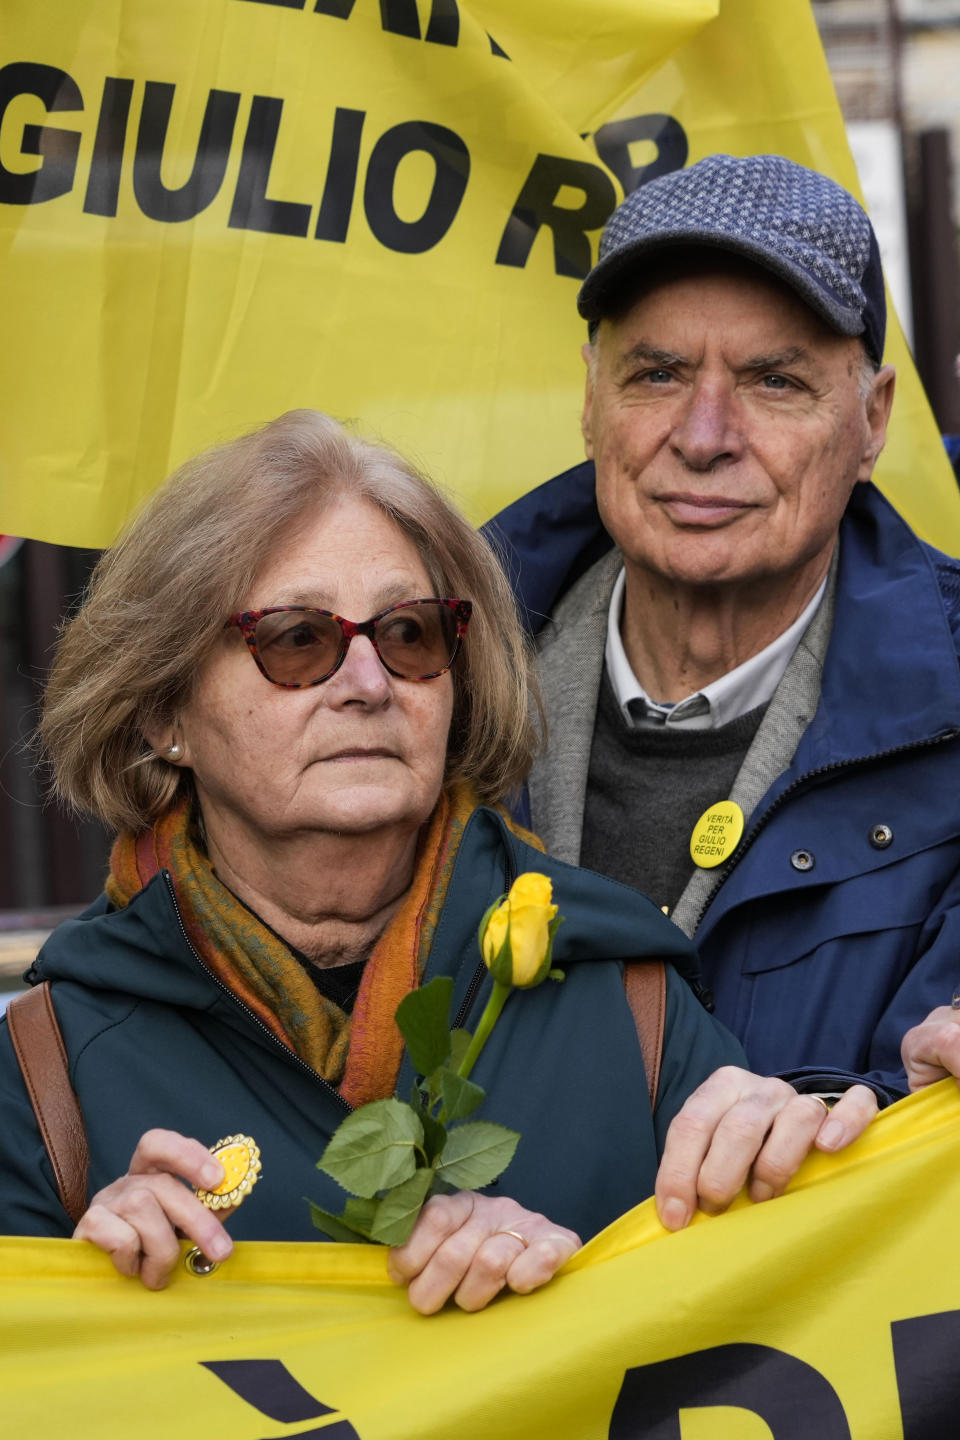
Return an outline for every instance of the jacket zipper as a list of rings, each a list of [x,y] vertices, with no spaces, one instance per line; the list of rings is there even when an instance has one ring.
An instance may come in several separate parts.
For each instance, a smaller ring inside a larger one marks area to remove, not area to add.
[[[823,777],[838,770],[860,767],[882,761],[909,751],[931,747],[955,739],[960,733],[960,729],[953,728],[940,735],[921,741],[909,743],[867,756],[863,756],[850,760],[836,761],[809,772],[793,781],[763,814],[729,860],[718,878],[717,883],[701,907],[697,917],[693,932],[694,941],[706,913],[731,874],[747,852],[769,819],[789,797],[794,796],[799,789],[811,788]]]
[[[217,986],[268,1039],[272,1047],[281,1053],[285,1059],[291,1061],[334,1097],[341,1106],[348,1112],[354,1109],[337,1090],[292,1050],[281,1044],[264,1023],[249,1006],[232,992],[226,984],[206,965],[191,941],[183,922],[170,872],[164,868],[162,874],[170,896],[183,939],[202,970]]]

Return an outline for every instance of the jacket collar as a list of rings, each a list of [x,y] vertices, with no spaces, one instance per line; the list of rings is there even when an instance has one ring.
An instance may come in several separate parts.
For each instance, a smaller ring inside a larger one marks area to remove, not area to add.
[[[952,563],[922,543],[873,484],[857,486],[842,523],[834,623],[822,674],[820,704],[798,747],[793,762],[769,798],[803,774],[833,764],[843,764],[940,739],[960,727],[960,670],[951,626],[952,614],[940,585],[937,569]]]
[[[923,742],[960,726],[960,673],[952,628],[960,629],[960,567],[923,543],[872,483],[855,487],[841,526],[836,618],[823,674],[821,704],[796,753],[787,784],[799,773]],[[522,609],[534,634],[541,630],[560,597],[613,543],[602,528],[595,500],[595,474],[592,462],[585,462],[546,482],[507,508],[485,528],[504,546]],[[951,566],[955,602],[947,605],[937,571]]]
[[[619,551],[611,549],[564,595],[555,608],[550,623],[543,628],[538,642],[542,657],[540,675],[545,709],[549,719],[549,749],[535,762],[528,780],[531,809],[536,816],[536,828],[551,854],[574,865],[579,861],[588,772],[596,712],[596,702],[602,679],[608,610],[611,591],[622,562]]]
[[[520,872],[537,869],[551,876],[572,913],[558,932],[554,952],[557,965],[592,959],[631,959],[647,953],[671,958],[683,973],[695,973],[694,952],[686,940],[644,896],[612,881],[572,868],[541,853],[512,834],[502,817],[490,808],[479,806],[467,822],[434,945],[431,969],[444,951],[446,972],[463,960],[468,961],[465,985],[480,958],[475,939],[478,919]],[[162,870],[120,911],[110,911],[103,896],[84,915],[61,925],[46,942],[35,965],[36,979],[73,980],[87,987],[185,1008],[239,1015],[216,980],[204,969],[183,934],[171,884]]]
[[[595,468],[592,461],[586,461],[543,483],[510,505],[482,527],[482,532],[500,555],[513,586],[523,620],[531,635],[538,634],[552,614],[556,602],[602,556],[613,548],[613,541],[603,527],[596,502]]]

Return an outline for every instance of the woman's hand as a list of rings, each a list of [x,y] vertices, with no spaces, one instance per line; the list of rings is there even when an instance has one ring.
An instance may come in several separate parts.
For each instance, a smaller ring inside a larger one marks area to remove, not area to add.
[[[781,1194],[812,1147],[832,1153],[856,1140],[877,1113],[876,1096],[862,1084],[849,1088],[830,1111],[816,1096],[798,1094],[787,1082],[773,1077],[763,1077],[735,1067],[723,1067],[710,1076],[687,1100],[670,1125],[656,1183],[656,1205],[662,1225],[676,1231],[687,1225],[698,1207],[709,1214],[722,1213],[748,1181],[751,1200],[766,1200]]]
[[[233,1244],[216,1213],[208,1210],[184,1184],[210,1189],[224,1182],[224,1168],[199,1141],[171,1131],[156,1129],[144,1133],[131,1159],[128,1173],[97,1193],[75,1229],[73,1238],[90,1241],[109,1255],[116,1270],[125,1277],[139,1274],[144,1285],[153,1290],[163,1289],[180,1256],[180,1233],[193,1242],[210,1260],[221,1261],[231,1254]]]
[[[942,1006],[935,1009],[918,1025],[906,1032],[902,1042],[901,1053],[909,1088],[914,1091],[952,1075],[960,1078],[960,1011],[950,1006]]]
[[[409,1301],[422,1315],[434,1314],[451,1296],[462,1310],[477,1311],[486,1305],[506,1286],[518,1293],[527,1293],[546,1283],[566,1260],[582,1245],[579,1236],[506,1198],[494,1198],[467,1191],[431,1198],[423,1208],[407,1244],[390,1250],[388,1267],[391,1280],[407,1286]]]

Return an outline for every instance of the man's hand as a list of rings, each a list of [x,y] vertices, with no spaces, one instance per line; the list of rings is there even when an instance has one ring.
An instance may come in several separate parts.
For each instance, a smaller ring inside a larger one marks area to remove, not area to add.
[[[201,1142],[170,1131],[156,1129],[144,1133],[136,1148],[127,1174],[97,1193],[76,1227],[73,1238],[89,1241],[107,1253],[120,1275],[140,1277],[144,1285],[153,1290],[163,1289],[180,1257],[179,1235],[187,1236],[210,1260],[221,1261],[231,1253],[233,1244],[216,1213],[208,1210],[182,1182],[211,1190],[224,1181],[224,1168]]]
[[[546,1283],[582,1243],[577,1235],[507,1198],[494,1198],[467,1191],[429,1199],[405,1245],[390,1250],[388,1268],[391,1280],[407,1286],[409,1303],[426,1316],[440,1310],[450,1296],[463,1311],[479,1311],[505,1287],[525,1294]]]
[[[947,1006],[942,1006],[935,1009],[918,1025],[908,1031],[902,1040],[901,1053],[910,1090],[917,1090],[951,1075],[960,1078],[960,1010]]]
[[[689,1097],[670,1125],[656,1183],[656,1204],[661,1223],[671,1231],[686,1227],[698,1207],[709,1214],[722,1213],[749,1180],[749,1198],[759,1202],[780,1195],[812,1147],[837,1152],[858,1137],[877,1113],[876,1096],[864,1085],[853,1086],[830,1111],[813,1095],[799,1095],[785,1080],[759,1076],[733,1066],[717,1070]]]

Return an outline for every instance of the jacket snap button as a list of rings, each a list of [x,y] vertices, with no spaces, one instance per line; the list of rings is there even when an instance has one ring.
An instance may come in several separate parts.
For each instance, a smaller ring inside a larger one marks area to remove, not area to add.
[[[814,868],[815,862],[815,857],[810,851],[803,849],[798,849],[791,854],[790,861],[792,867],[798,871],[805,872]]]
[[[887,825],[882,824],[872,827],[869,833],[869,842],[874,848],[881,849],[885,849],[892,843],[893,837],[893,830]]]

